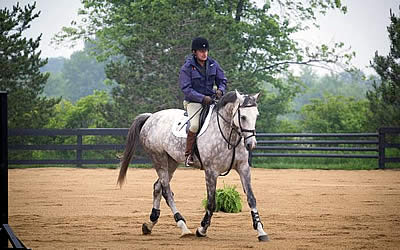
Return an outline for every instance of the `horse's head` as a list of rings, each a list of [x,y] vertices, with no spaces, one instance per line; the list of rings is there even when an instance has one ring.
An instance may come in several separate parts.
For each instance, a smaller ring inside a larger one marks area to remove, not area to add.
[[[252,150],[256,147],[255,129],[256,121],[259,113],[257,106],[257,100],[260,94],[250,95],[243,95],[236,91],[232,91],[224,95],[222,99],[218,103],[216,107],[217,111],[223,108],[227,111],[226,115],[230,115],[230,121],[231,125],[244,139],[244,143],[247,150]]]
[[[257,106],[257,100],[259,96],[259,93],[252,95],[243,95],[236,91],[235,92],[237,98],[233,115],[233,123],[239,130],[244,139],[244,142],[247,150],[252,151],[256,146],[257,142],[255,137],[256,123],[257,118],[259,114]]]

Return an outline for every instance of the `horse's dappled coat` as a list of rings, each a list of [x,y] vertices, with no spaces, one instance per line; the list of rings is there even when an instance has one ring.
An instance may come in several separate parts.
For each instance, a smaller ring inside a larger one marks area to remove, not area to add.
[[[248,162],[248,152],[245,147],[251,150],[256,146],[256,140],[254,136],[255,124],[258,114],[256,102],[259,95],[242,95],[237,92],[228,92],[218,103],[213,112],[209,126],[205,132],[197,138],[197,142],[205,173],[208,199],[207,210],[199,228],[195,231],[197,236],[205,236],[215,209],[215,196],[217,179],[219,175],[230,168],[233,152],[226,142],[227,134],[232,142],[238,142],[235,157],[232,166],[239,174],[251,211],[254,229],[258,231],[258,237],[261,242],[269,239],[263,229],[256,206],[256,200],[253,194],[250,181],[251,177]],[[128,166],[132,158],[136,146],[139,141],[152,160],[153,166],[157,172],[159,179],[154,183],[153,202],[153,208],[150,222],[143,224],[143,233],[149,233],[157,222],[159,214],[161,194],[171,209],[178,226],[182,229],[182,235],[190,234],[183,217],[179,212],[175,204],[174,198],[169,184],[179,163],[184,162],[185,138],[178,138],[172,134],[172,126],[181,110],[169,109],[150,114],[142,114],[135,119],[128,133],[126,148],[122,159],[118,184],[123,185]],[[195,165],[199,167],[199,162],[195,161]],[[217,122],[220,117],[223,122]],[[232,133],[233,129],[238,132]]]

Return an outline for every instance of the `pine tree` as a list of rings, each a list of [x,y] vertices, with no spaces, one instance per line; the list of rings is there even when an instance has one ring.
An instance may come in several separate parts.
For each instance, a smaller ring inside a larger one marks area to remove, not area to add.
[[[373,115],[372,117],[373,125],[377,128],[385,126],[389,126],[400,127],[400,18],[395,16],[390,10],[390,15],[391,23],[388,27],[389,38],[391,42],[390,51],[387,56],[381,56],[376,52],[371,65],[374,69],[381,79],[381,84],[375,82],[372,90],[367,92],[367,97],[370,102],[370,109]]]
[[[41,39],[41,35],[35,39],[27,39],[23,34],[24,31],[30,28],[31,21],[38,17],[40,12],[34,13],[36,3],[22,7],[17,3],[12,9],[4,8],[0,10],[0,90],[8,92],[8,119],[10,128],[39,128],[45,126],[48,120],[52,115],[54,105],[59,102],[59,99],[49,99],[42,96],[43,90],[49,75],[48,73],[42,73],[38,70],[47,63],[47,59],[40,59],[41,51],[37,51]]]

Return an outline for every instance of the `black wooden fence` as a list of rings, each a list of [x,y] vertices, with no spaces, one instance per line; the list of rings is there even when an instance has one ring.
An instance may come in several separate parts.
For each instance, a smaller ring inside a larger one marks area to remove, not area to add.
[[[400,143],[388,143],[387,138],[388,134],[400,135],[400,128],[381,128],[378,133],[332,133],[328,134],[306,133],[278,134],[280,133],[258,133],[257,138],[258,144],[255,151],[250,154],[250,159],[257,157],[289,157],[354,158],[377,159],[379,168],[384,169],[385,163],[394,162],[400,162],[400,158],[388,158],[385,153],[385,149],[390,148],[400,148]],[[93,129],[9,129],[9,136],[76,136],[76,144],[68,145],[9,145],[9,151],[32,150],[40,150],[75,151],[76,155],[75,159],[52,159],[30,160],[20,160],[10,159],[8,163],[16,165],[32,165],[39,164],[43,165],[68,164],[73,164],[79,166],[90,164],[118,164],[119,160],[116,157],[112,159],[83,159],[82,155],[84,151],[97,150],[110,150],[123,151],[125,144],[109,144],[87,145],[83,144],[83,136],[126,136],[128,132],[128,128],[95,128]],[[133,160],[133,163],[150,163],[149,159],[145,158],[141,158]],[[311,153],[303,153],[308,150]]]
[[[386,157],[386,149],[393,148],[400,149],[400,143],[391,143],[388,139],[394,136],[398,138],[400,134],[400,128],[380,128],[377,133],[292,133],[288,134],[274,133],[257,133],[257,140],[258,144],[255,151],[250,154],[250,158],[259,157],[296,157],[343,158],[378,159],[378,165],[380,169],[384,169],[386,163],[400,162],[400,157]],[[303,153],[308,151],[312,153]]]
[[[75,151],[76,155],[75,159],[43,159],[37,160],[33,159],[27,160],[20,160],[10,159],[8,164],[21,165],[34,165],[39,164],[43,165],[66,164],[71,164],[76,165],[79,167],[83,165],[98,164],[118,164],[119,160],[115,154],[115,158],[105,159],[84,159],[83,155],[83,151],[106,150],[124,151],[125,144],[83,144],[83,136],[126,136],[128,132],[128,128],[89,128],[85,129],[9,129],[9,136],[76,136],[76,144],[64,145],[17,145],[9,144],[9,151],[34,150],[45,150],[68,151]],[[149,159],[143,157],[134,159],[132,163],[136,164],[145,163],[150,163]]]

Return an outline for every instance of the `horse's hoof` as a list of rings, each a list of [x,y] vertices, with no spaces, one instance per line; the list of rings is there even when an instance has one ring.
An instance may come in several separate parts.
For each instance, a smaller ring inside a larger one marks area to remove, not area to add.
[[[262,236],[258,236],[258,240],[261,242],[265,242],[269,241],[269,239],[268,235],[260,235]]]
[[[197,229],[196,232],[196,236],[199,237],[206,237],[206,234],[204,234],[200,233],[199,229]]]
[[[142,233],[145,235],[151,234],[151,231],[148,227],[146,223],[143,223],[142,228]]]

